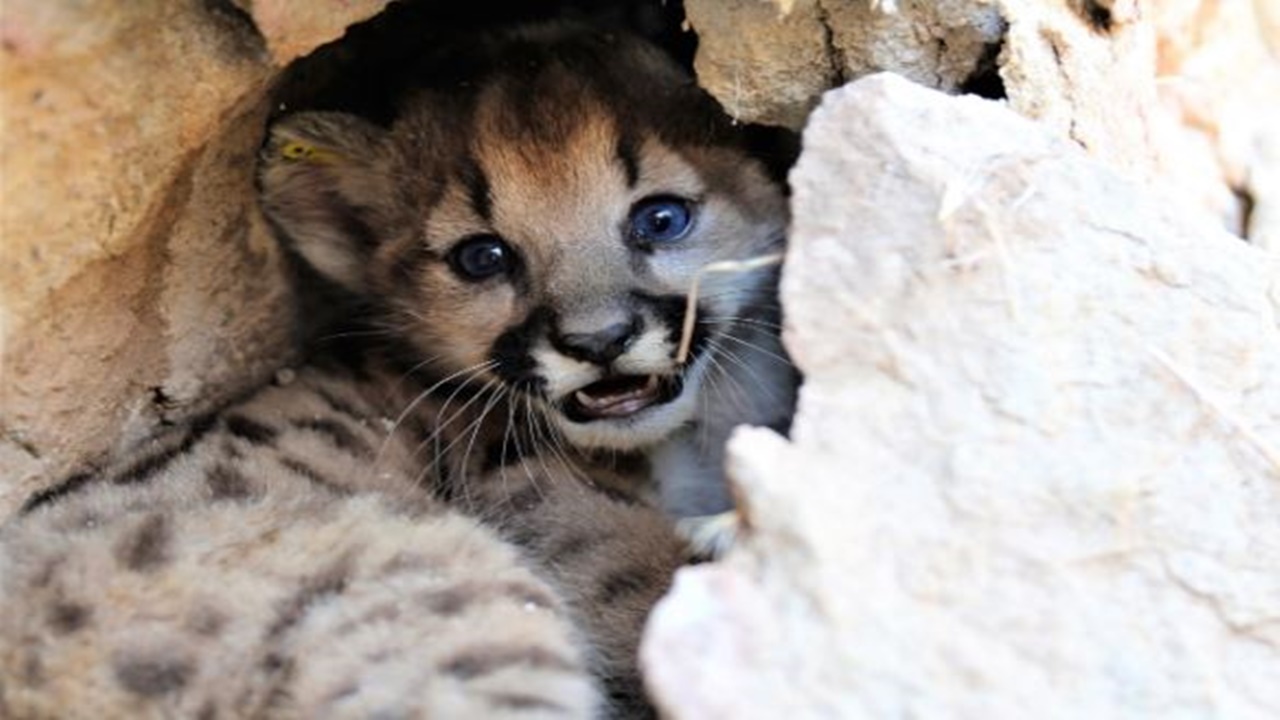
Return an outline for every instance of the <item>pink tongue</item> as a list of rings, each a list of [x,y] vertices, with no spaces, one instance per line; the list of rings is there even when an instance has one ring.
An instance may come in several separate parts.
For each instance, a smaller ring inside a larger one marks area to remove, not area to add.
[[[587,411],[593,415],[603,417],[618,417],[632,414],[652,404],[657,396],[658,382],[656,376],[649,376],[643,385],[635,384],[617,392],[594,394],[579,390],[574,395],[576,401]]]

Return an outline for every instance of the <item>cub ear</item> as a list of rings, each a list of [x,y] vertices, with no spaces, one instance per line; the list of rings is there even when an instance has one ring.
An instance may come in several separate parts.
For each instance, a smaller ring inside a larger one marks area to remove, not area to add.
[[[353,115],[331,112],[305,112],[284,117],[272,125],[259,164],[259,191],[263,212],[301,256],[320,273],[349,290],[360,292],[366,289],[365,268],[392,223],[392,175],[388,131]]]

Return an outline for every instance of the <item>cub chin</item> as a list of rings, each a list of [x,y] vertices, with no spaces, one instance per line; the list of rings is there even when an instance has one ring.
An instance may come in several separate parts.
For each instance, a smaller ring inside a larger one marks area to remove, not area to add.
[[[677,518],[704,518],[733,508],[722,470],[725,441],[733,427],[743,423],[785,426],[791,413],[796,376],[780,345],[775,269],[703,275],[686,360],[677,362],[689,289],[706,266],[782,252],[788,216],[784,188],[749,149],[756,136],[730,119],[663,53],[635,38],[556,25],[525,28],[447,49],[412,72],[394,120],[386,128],[345,113],[305,112],[285,117],[271,127],[261,179],[265,210],[300,255],[319,272],[382,311],[385,325],[411,346],[444,391],[505,407],[510,422],[536,426],[546,442],[583,455],[640,451],[648,457],[665,508]],[[718,531],[702,540],[712,546],[726,537]]]

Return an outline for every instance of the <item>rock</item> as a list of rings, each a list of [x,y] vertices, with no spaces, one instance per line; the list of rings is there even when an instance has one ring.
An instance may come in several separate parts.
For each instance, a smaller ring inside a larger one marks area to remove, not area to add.
[[[950,0],[926,3],[914,2],[802,0],[689,0],[686,4],[689,22],[701,35],[696,64],[699,81],[739,119],[799,128],[823,91],[874,72],[893,71],[922,84],[949,92],[966,91],[1006,98],[1017,111],[1041,121],[1115,163],[1143,174],[1152,168],[1152,149],[1146,134],[1155,96],[1154,37],[1150,23],[1141,22],[1133,2],[1119,2],[1104,10],[1095,2],[1045,3],[1032,0]]]
[[[276,244],[256,217],[252,188],[254,160],[265,122],[268,90],[275,73],[258,34],[246,17],[227,4],[9,1],[4,6],[0,32],[0,169],[4,201],[0,205],[0,423],[0,518],[26,496],[81,463],[151,429],[166,416],[194,411],[253,382],[289,356],[289,303]]]
[[[276,63],[283,64],[309,52],[322,44],[340,37],[348,26],[376,15],[389,4],[389,0],[312,0],[302,3],[291,0],[240,0],[236,3],[250,14]]]
[[[800,128],[822,92],[840,83],[843,70],[827,41],[827,30],[814,0],[800,0],[802,7],[796,10],[794,1],[781,8],[776,3],[754,0],[685,0],[686,21],[698,33],[699,44],[694,64],[699,83],[716,97],[732,116],[746,121]]]
[[[696,66],[700,82],[738,119],[799,128],[823,91],[876,71],[892,71],[932,88],[1006,99],[1012,109],[1045,125],[1140,181],[1162,183],[1184,201],[1197,204],[1220,218],[1225,227],[1265,247],[1280,244],[1280,215],[1274,193],[1280,192],[1280,61],[1280,11],[1268,3],[1168,0],[1140,5],[1134,0],[1074,0],[1054,4],[1030,0],[951,0],[925,3],[878,0],[687,0],[688,20],[700,36]]]
[[[790,442],[762,428],[742,430],[732,440],[730,466],[751,532],[725,561],[684,569],[651,621],[641,655],[651,688],[666,718],[887,717],[1015,718],[1172,717],[1272,718],[1280,711],[1280,376],[1280,261],[1129,179],[997,103],[942,95],[885,74],[830,92],[806,129],[802,158],[793,174],[795,220],[783,285],[788,345],[806,377]]]
[[[1162,175],[1185,197],[1216,214],[1227,228],[1263,247],[1280,252],[1280,3],[1221,3],[1210,0],[1164,0],[1153,7],[1158,41],[1159,112],[1154,130]]]

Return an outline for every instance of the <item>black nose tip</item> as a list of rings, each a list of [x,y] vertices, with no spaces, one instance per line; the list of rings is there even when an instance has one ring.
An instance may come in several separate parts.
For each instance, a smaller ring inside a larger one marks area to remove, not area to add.
[[[589,333],[571,333],[559,335],[556,339],[556,348],[565,354],[576,359],[603,365],[608,364],[625,352],[639,332],[639,324],[635,318],[629,321],[616,323],[601,330]]]

